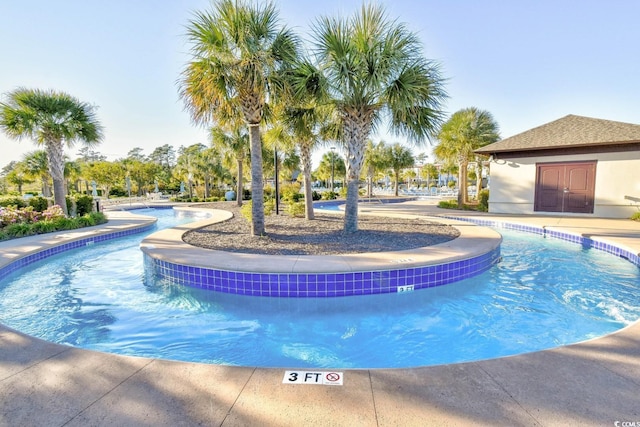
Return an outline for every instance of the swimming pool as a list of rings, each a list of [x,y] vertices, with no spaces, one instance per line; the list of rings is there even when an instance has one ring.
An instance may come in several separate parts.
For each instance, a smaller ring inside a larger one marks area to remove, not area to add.
[[[335,298],[268,298],[223,294],[153,281],[145,273],[143,257],[138,248],[143,234],[64,253],[11,275],[0,283],[0,322],[28,334],[59,343],[114,353],[223,364],[272,367],[359,368],[406,367],[442,364],[504,356],[559,346],[600,336],[628,325],[640,317],[639,268],[620,258],[574,244],[503,230],[502,262],[480,276],[444,286],[407,293]],[[176,218],[172,210],[157,211],[160,227],[191,220],[183,214]]]

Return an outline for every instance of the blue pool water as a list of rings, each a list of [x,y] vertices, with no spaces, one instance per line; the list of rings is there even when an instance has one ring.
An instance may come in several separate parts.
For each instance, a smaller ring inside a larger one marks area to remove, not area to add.
[[[23,332],[57,343],[114,353],[220,364],[272,367],[319,368],[385,368],[423,366],[492,358],[554,347],[593,338],[618,330],[640,318],[640,269],[625,260],[578,245],[527,234],[500,230],[504,237],[501,263],[482,275],[453,284],[407,293],[319,299],[311,298],[259,298],[217,293],[152,281],[145,273],[144,258],[138,247],[144,233],[71,251],[32,265],[0,282],[0,322]],[[141,211],[159,216],[159,228],[194,220],[184,213],[174,217],[173,210]]]

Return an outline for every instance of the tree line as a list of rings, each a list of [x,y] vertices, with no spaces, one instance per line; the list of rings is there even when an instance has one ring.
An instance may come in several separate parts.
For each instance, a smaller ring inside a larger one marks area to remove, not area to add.
[[[309,45],[281,21],[274,2],[253,2],[246,0],[217,0],[206,10],[196,12],[187,24],[186,37],[191,49],[191,57],[179,77],[179,93],[194,123],[211,128],[211,147],[198,144],[180,149],[175,164],[141,160],[133,153],[118,162],[84,162],[79,169],[84,178],[100,176],[100,183],[117,183],[116,175],[124,170],[129,180],[137,185],[138,190],[148,186],[151,175],[159,183],[196,180],[209,189],[211,182],[224,182],[229,162],[235,161],[235,183],[238,195],[244,187],[244,165],[248,162],[252,204],[251,233],[257,236],[265,234],[264,217],[264,186],[269,154],[295,152],[305,191],[305,217],[313,220],[311,153],[320,145],[338,146],[344,154],[346,200],[344,232],[357,232],[358,201],[364,168],[372,168],[376,156],[365,160],[371,134],[385,123],[393,136],[403,137],[419,146],[438,141],[436,156],[460,167],[459,184],[466,182],[466,169],[474,149],[498,139],[498,127],[489,113],[473,108],[456,113],[447,121],[443,106],[447,97],[439,63],[425,58],[419,38],[402,23],[389,17],[382,6],[367,3],[349,17],[321,16],[312,25]],[[93,107],[63,92],[20,88],[8,94],[0,105],[0,126],[8,136],[18,139],[28,138],[44,146],[56,204],[63,200],[69,183],[65,178],[64,148],[79,142],[92,146],[102,141],[103,133]]]

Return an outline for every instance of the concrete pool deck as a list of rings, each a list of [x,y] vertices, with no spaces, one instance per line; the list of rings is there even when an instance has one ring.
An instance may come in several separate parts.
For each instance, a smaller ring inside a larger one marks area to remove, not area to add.
[[[161,425],[277,426],[323,425],[375,426],[476,425],[612,425],[616,422],[640,422],[640,321],[622,330],[598,339],[555,349],[485,361],[408,369],[376,370],[344,370],[344,385],[336,386],[283,384],[284,369],[221,366],[121,356],[78,349],[45,342],[0,325],[0,425],[14,426]],[[640,223],[625,220],[540,216],[495,215],[439,210],[432,203],[415,201],[399,204],[367,206],[362,209],[390,214],[412,214],[470,217],[541,226],[574,232],[604,240],[640,253]],[[0,257],[24,253],[39,244],[37,238],[0,243]],[[127,227],[126,214],[109,222],[110,227]]]

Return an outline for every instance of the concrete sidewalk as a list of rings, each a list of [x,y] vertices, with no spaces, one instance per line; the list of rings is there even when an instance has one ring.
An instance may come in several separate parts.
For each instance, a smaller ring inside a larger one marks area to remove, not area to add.
[[[32,338],[0,325],[0,426],[172,426],[176,425],[267,426],[335,425],[370,426],[540,425],[544,426],[573,425],[613,426],[615,421],[640,422],[640,322],[606,337],[557,349],[479,362],[411,369],[377,370],[345,370],[343,386],[301,385],[283,384],[284,369],[220,366],[120,356],[61,346]],[[460,213],[508,222],[529,223],[570,230],[604,239],[640,252],[640,223],[618,220],[480,215],[476,213]],[[366,208],[382,212],[458,215],[456,211],[444,212],[423,201]]]

